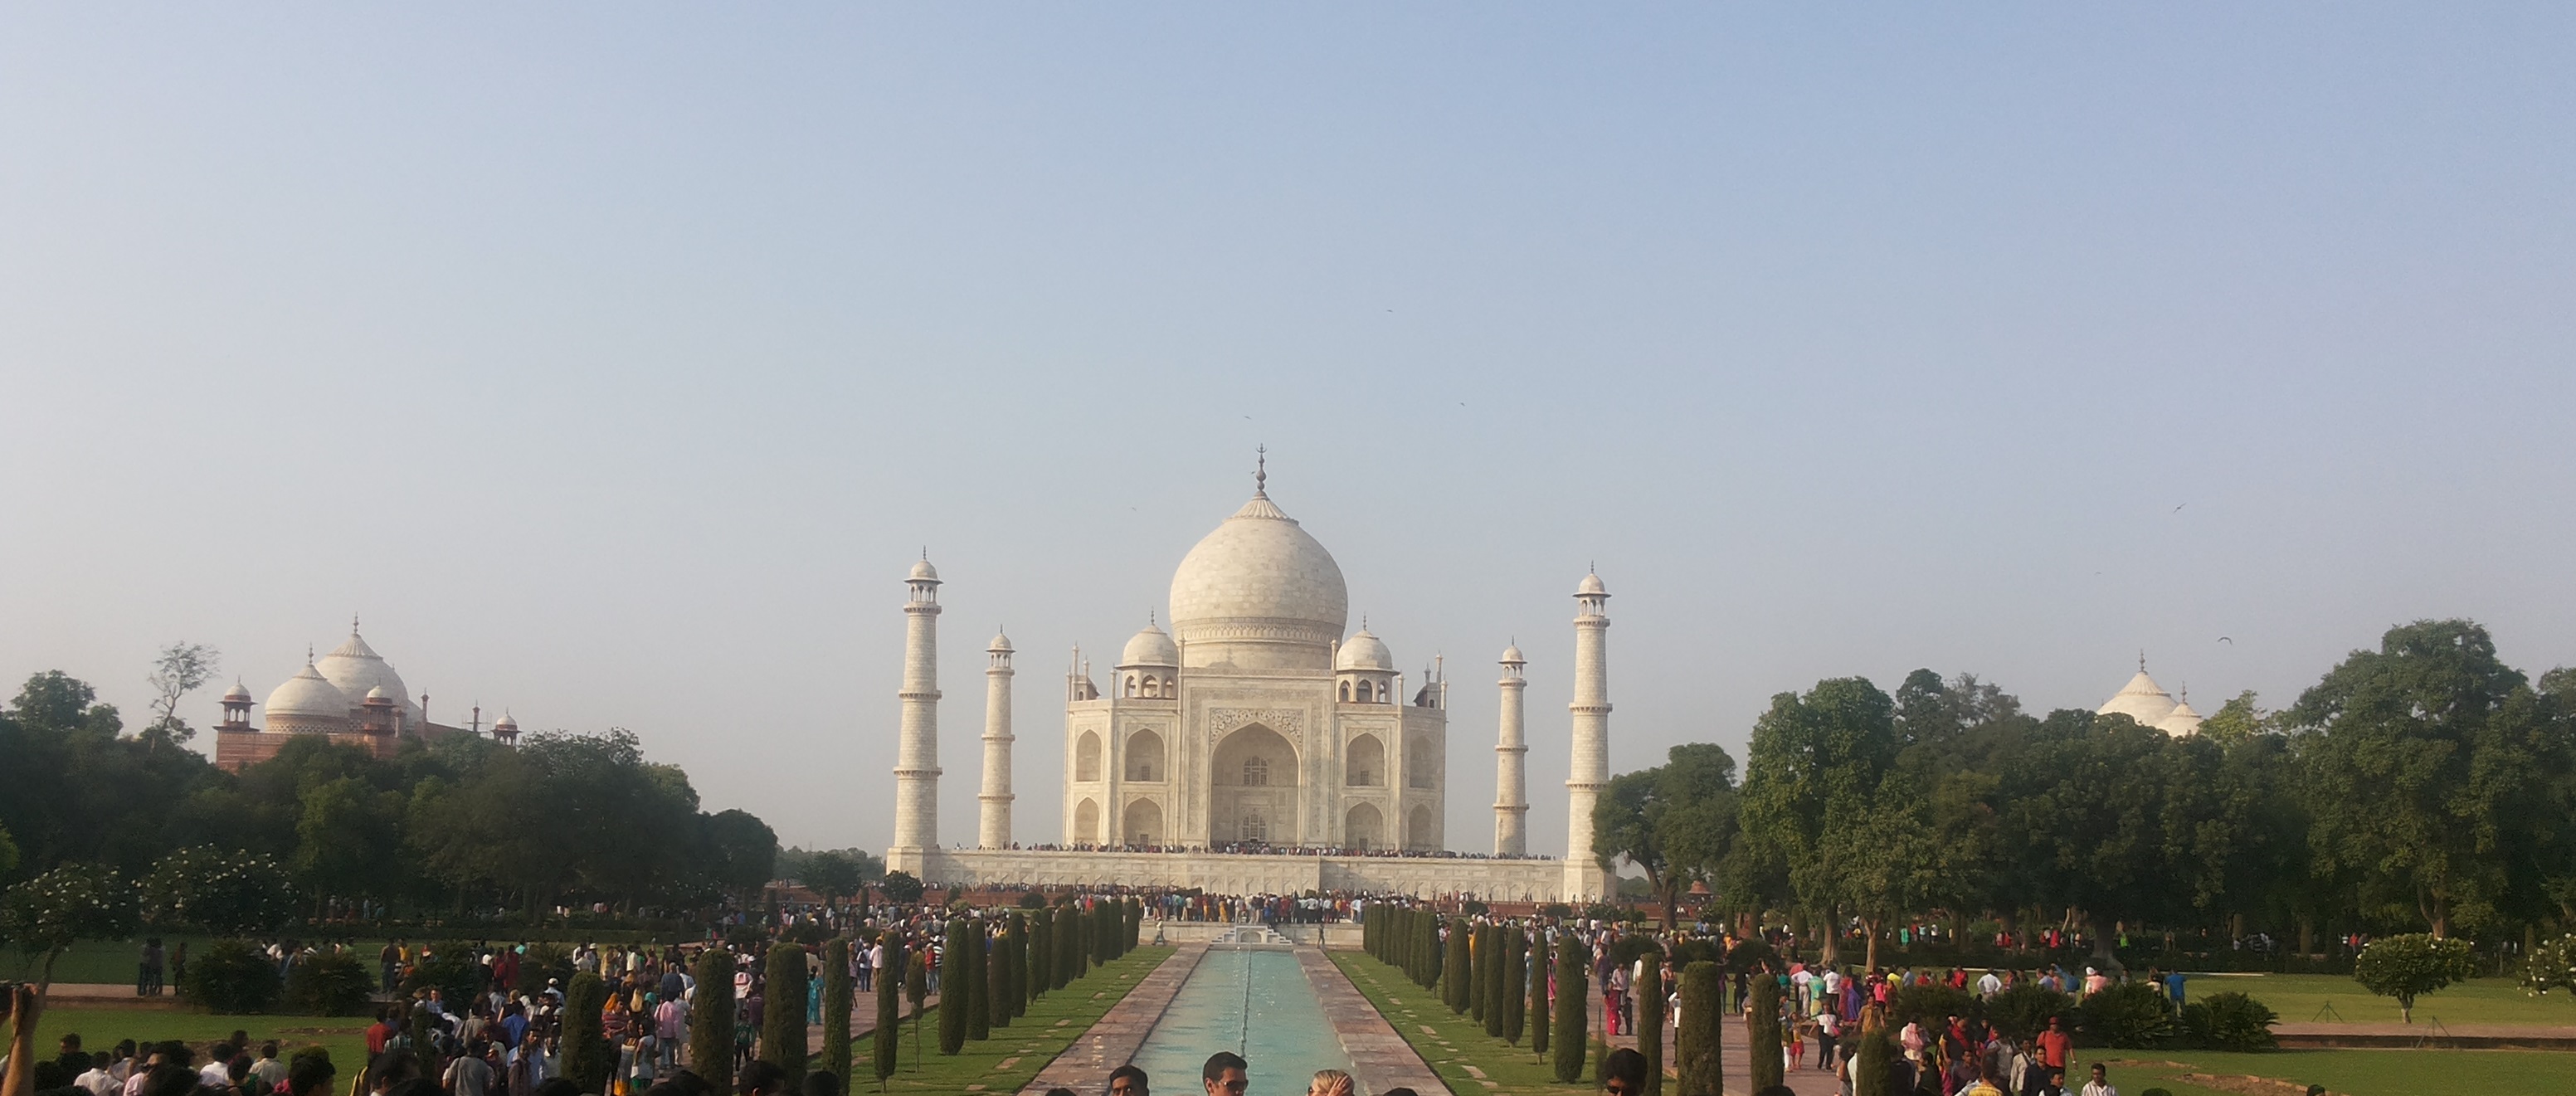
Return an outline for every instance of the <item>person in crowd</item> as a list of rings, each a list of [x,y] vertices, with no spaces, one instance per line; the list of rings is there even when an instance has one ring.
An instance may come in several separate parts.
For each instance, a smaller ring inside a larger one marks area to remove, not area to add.
[[[2081,1096],[2119,1096],[2118,1089],[2109,1082],[2105,1065],[2098,1061],[2090,1064],[2090,1078],[2081,1090]]]
[[[761,1060],[753,1060],[738,1071],[736,1078],[736,1096],[787,1096],[788,1081],[783,1069],[772,1063]]]
[[[1202,1077],[1205,1096],[1243,1096],[1248,1087],[1248,1064],[1244,1058],[1234,1053],[1221,1051],[1208,1058],[1203,1066]]]
[[[1147,1072],[1131,1064],[1115,1069],[1109,1076],[1105,1090],[1106,1096],[1150,1096]]]
[[[1620,1048],[1610,1052],[1602,1064],[1602,1091],[1610,1096],[1642,1096],[1647,1090],[1647,1064],[1643,1055],[1632,1048]]]
[[[1350,1074],[1338,1069],[1329,1068],[1317,1071],[1312,1075],[1307,1096],[1354,1096],[1354,1081]]]
[[[331,1096],[337,1071],[328,1054],[316,1052],[298,1055],[288,1069],[285,1083],[287,1096]]]

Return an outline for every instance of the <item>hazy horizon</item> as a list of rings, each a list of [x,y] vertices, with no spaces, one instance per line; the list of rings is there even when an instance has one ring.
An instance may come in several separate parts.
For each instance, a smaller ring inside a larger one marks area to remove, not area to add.
[[[911,7],[366,9],[23,7],[0,14],[0,437],[0,680],[61,668],[142,724],[154,649],[181,638],[221,647],[224,673],[185,709],[203,732],[236,675],[261,699],[362,615],[367,637],[445,723],[509,710],[526,730],[633,728],[653,759],[683,764],[710,809],[752,809],[793,845],[885,847],[905,570],[925,547],[942,574],[942,839],[973,840],[985,643],[1004,626],[1017,646],[1018,837],[1059,837],[1063,666],[1077,642],[1105,668],[1165,596],[1180,556],[1248,496],[1255,446],[1269,447],[1270,495],[1336,555],[1362,615],[1409,675],[1444,656],[1451,684],[1448,846],[1490,849],[1496,656],[1513,639],[1528,653],[1532,849],[1562,852],[1573,587],[1593,564],[1610,587],[1613,770],[1655,764],[1675,741],[1742,742],[1770,696],[1834,676],[1974,671],[2038,710],[2098,707],[2146,658],[2204,714],[2245,688],[2278,707],[2394,623],[2471,616],[2525,672],[2576,662],[2567,416],[2576,391],[2574,12],[2551,5],[1982,9]]]

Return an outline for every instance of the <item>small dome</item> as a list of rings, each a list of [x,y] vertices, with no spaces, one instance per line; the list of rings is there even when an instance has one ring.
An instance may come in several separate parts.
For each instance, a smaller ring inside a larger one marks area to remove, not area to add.
[[[392,698],[380,683],[369,690],[365,697],[365,701],[370,702],[391,704]]]
[[[989,653],[1008,653],[1014,651],[1013,647],[1005,634],[997,632],[997,634],[987,649]]]
[[[518,725],[513,717],[506,713],[492,725],[493,734],[506,736],[515,734],[518,729]]]
[[[1595,595],[1607,596],[1606,587],[1596,573],[1588,572],[1578,587],[1577,596]]]
[[[1179,653],[1175,641],[1157,626],[1150,624],[1129,640],[1121,655],[1119,666],[1179,666]]]
[[[1341,646],[1336,656],[1334,668],[1338,671],[1393,671],[1391,651],[1364,626]]]
[[[320,717],[347,719],[351,706],[346,696],[318,671],[315,665],[309,662],[303,670],[271,693],[265,705],[269,717],[288,716]]]
[[[407,697],[407,687],[397,672],[365,642],[354,627],[348,640],[315,663],[321,674],[340,691],[352,707],[372,688],[381,686],[410,722],[420,722],[420,712]]]
[[[2097,710],[2098,715],[2122,714],[2127,715],[2142,726],[2155,727],[2178,707],[2175,699],[2158,685],[2142,668],[2123,689]]]
[[[222,699],[229,702],[235,701],[247,703],[254,699],[246,687],[237,680],[236,684],[225,693]]]
[[[907,581],[925,581],[935,583],[939,581],[935,568],[924,558],[913,565],[909,572]]]
[[[1520,649],[1515,643],[1507,647],[1500,658],[1499,663],[1507,665],[1525,665],[1526,661]]]
[[[2177,737],[2195,735],[2204,718],[2183,699],[2177,703],[2172,711],[2153,725],[2159,730]]]

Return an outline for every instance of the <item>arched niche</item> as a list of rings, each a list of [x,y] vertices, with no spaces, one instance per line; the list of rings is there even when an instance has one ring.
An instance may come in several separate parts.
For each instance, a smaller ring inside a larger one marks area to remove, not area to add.
[[[1093,799],[1085,798],[1078,803],[1074,812],[1073,832],[1068,839],[1070,844],[1099,844],[1100,807]]]
[[[1353,806],[1346,815],[1344,833],[1344,845],[1349,848],[1366,851],[1384,848],[1382,812],[1373,804],[1362,803]]]
[[[1097,733],[1085,730],[1077,741],[1074,762],[1074,779],[1080,782],[1093,782],[1101,779],[1101,742]]]
[[[1142,782],[1159,782],[1169,778],[1165,763],[1165,746],[1163,738],[1157,730],[1145,729],[1132,734],[1127,741],[1124,753],[1124,780]]]
[[[1352,787],[1383,787],[1387,777],[1385,749],[1379,738],[1372,734],[1362,734],[1353,738],[1345,752],[1345,785]]]
[[[1407,850],[1426,851],[1436,849],[1438,844],[1434,831],[1432,815],[1427,805],[1415,805],[1407,815],[1406,829],[1404,845]]]
[[[1129,803],[1124,813],[1121,843],[1136,846],[1148,846],[1164,843],[1167,836],[1163,826],[1163,813],[1158,802],[1149,798],[1139,798]]]

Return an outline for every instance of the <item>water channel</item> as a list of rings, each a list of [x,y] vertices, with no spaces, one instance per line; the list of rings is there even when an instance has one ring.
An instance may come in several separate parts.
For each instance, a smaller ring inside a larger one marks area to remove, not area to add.
[[[1147,1071],[1156,1092],[1196,1092],[1205,1059],[1219,1051],[1233,1051],[1248,1060],[1252,1096],[1302,1092],[1314,1070],[1352,1067],[1293,951],[1282,945],[1220,943],[1208,950],[1135,1055],[1134,1064]]]

